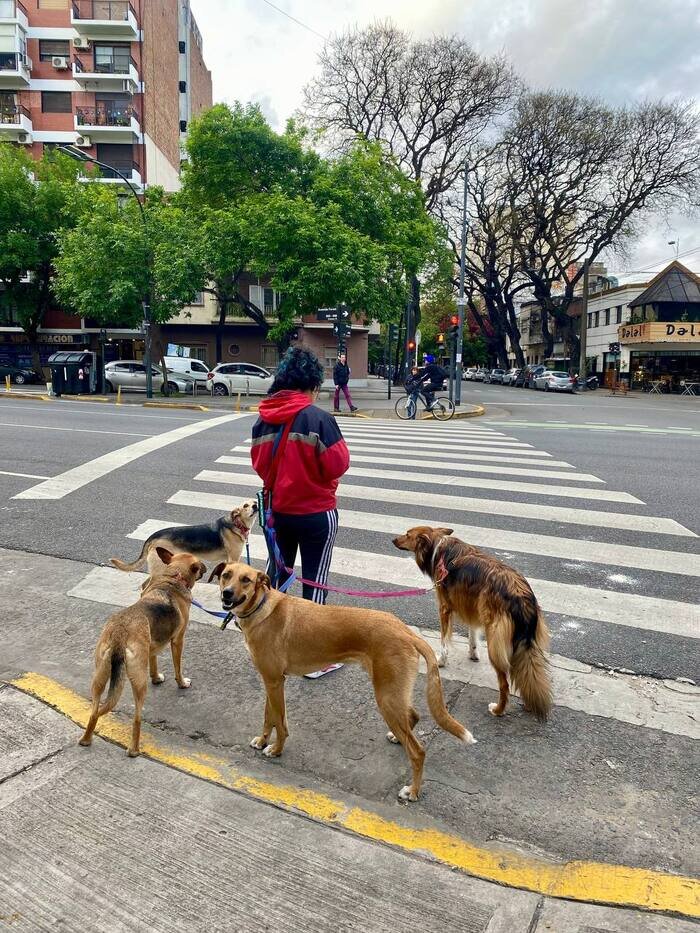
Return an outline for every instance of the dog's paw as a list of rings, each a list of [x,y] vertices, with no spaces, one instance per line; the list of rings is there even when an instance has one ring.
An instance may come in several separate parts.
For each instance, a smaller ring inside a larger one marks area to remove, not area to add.
[[[386,733],[386,737],[388,741],[394,744],[400,744],[400,743],[399,739],[395,736],[393,732],[390,731]]]
[[[92,737],[85,738],[84,736],[79,739],[78,744],[83,747],[90,747],[92,743]]]
[[[163,673],[159,673],[154,677],[152,679],[152,684],[157,685],[161,684],[165,681],[165,677]]]
[[[462,740],[466,745],[477,744],[477,740],[469,730],[465,728]]]
[[[493,715],[499,717],[504,715],[504,711],[498,711],[499,704],[495,702],[488,704],[489,712]]]
[[[270,758],[277,757],[281,756],[281,750],[275,745],[269,745],[263,749],[263,755]]]
[[[128,757],[133,758],[139,757],[140,753],[139,749],[138,748],[134,749],[130,748],[127,751],[127,753]]]
[[[437,656],[437,661],[438,667],[442,668],[446,666],[448,658],[448,654],[447,650],[442,650]]]
[[[179,688],[182,689],[186,689],[190,687],[191,685],[191,679],[189,678],[182,678],[178,683]]]
[[[398,794],[398,799],[408,802],[414,802],[417,800],[417,796],[410,785],[406,785],[402,787]]]
[[[262,750],[266,747],[267,743],[266,739],[260,736],[254,738],[249,742],[250,747],[258,750]]]

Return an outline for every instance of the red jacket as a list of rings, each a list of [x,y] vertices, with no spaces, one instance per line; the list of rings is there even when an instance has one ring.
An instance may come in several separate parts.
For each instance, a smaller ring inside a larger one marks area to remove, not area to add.
[[[349,467],[349,452],[335,419],[321,409],[313,405],[307,395],[298,391],[284,390],[262,400],[259,407],[260,416],[253,428],[251,453],[252,465],[268,490],[272,482],[273,510],[285,514],[311,514],[336,509],[336,492],[339,480]],[[273,470],[273,447],[279,434],[282,434],[277,450],[287,441],[281,457],[277,457],[277,468]]]

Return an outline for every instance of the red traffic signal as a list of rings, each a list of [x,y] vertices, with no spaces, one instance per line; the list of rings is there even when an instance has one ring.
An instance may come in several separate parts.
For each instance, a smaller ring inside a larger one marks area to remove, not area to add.
[[[457,315],[452,315],[450,320],[452,326],[457,326],[459,322],[459,319]]]
[[[416,344],[414,340],[410,340],[408,344],[408,348],[411,352],[415,350],[416,346]]]

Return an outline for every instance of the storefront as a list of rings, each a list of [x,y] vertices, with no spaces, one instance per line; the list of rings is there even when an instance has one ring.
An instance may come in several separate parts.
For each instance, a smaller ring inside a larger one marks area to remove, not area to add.
[[[700,323],[676,321],[672,322],[649,322],[621,326],[618,332],[620,344],[629,354],[629,371],[630,385],[632,389],[649,390],[656,386],[657,391],[668,393],[683,393],[688,383],[700,383]]]
[[[0,358],[15,365],[29,368],[33,368],[33,349],[25,333],[20,331],[0,331]],[[42,367],[47,367],[48,358],[54,353],[63,349],[68,350],[85,348],[89,347],[89,335],[82,333],[39,333],[38,347]]]

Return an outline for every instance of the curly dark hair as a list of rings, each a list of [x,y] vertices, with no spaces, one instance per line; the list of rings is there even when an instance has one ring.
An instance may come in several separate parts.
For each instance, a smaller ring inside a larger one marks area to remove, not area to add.
[[[272,395],[281,390],[291,390],[306,391],[317,390],[322,386],[324,378],[324,370],[318,358],[311,351],[296,347],[291,347],[286,352],[278,368],[272,385],[268,394]]]

